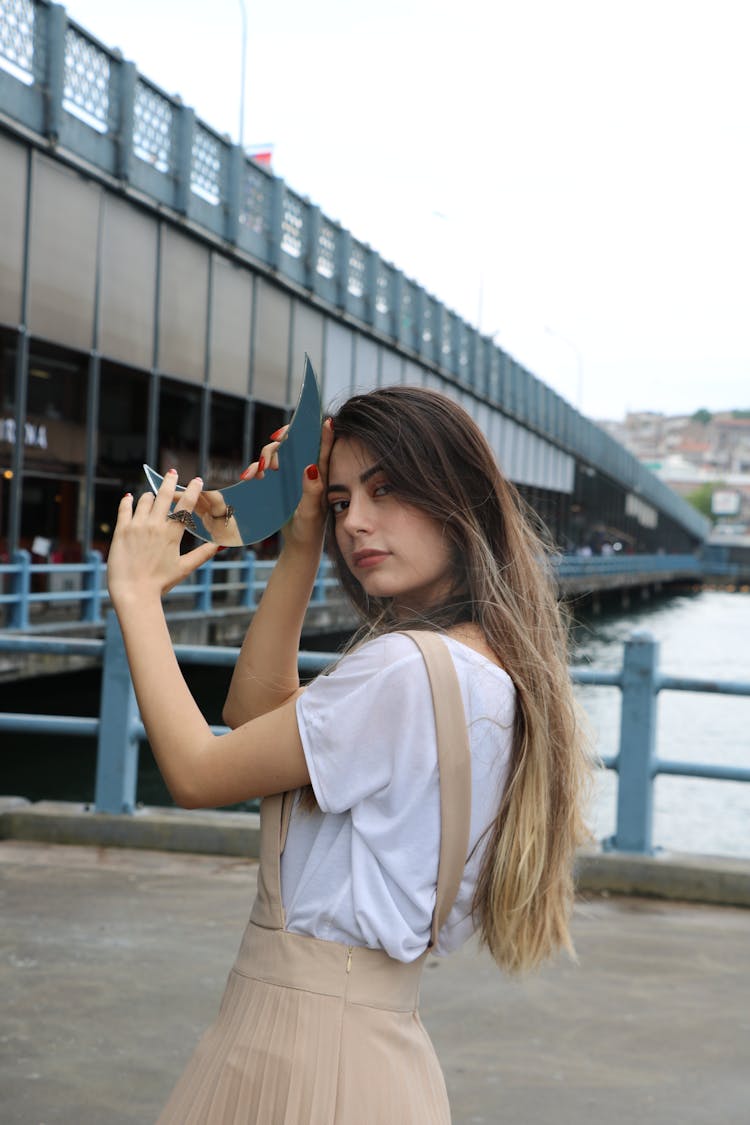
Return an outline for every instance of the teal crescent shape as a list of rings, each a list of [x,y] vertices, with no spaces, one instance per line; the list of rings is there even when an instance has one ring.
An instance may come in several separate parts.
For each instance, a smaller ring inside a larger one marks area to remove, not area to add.
[[[305,355],[304,374],[299,399],[286,436],[279,448],[279,470],[265,472],[263,478],[244,481],[219,489],[204,489],[193,513],[194,528],[189,528],[197,538],[224,546],[241,546],[259,542],[274,534],[291,518],[302,496],[302,477],[306,467],[318,461],[322,421],[322,409],[318,381],[309,358]],[[150,488],[156,493],[164,477],[147,465],[143,465]],[[177,493],[184,492],[184,486],[178,486]]]

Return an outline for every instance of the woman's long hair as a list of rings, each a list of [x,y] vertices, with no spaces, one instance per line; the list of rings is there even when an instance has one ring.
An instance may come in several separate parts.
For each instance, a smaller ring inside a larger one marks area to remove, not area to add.
[[[500,966],[512,972],[531,968],[563,946],[573,953],[569,927],[573,898],[573,863],[575,848],[587,838],[582,809],[591,770],[568,672],[567,630],[558,603],[541,527],[512,484],[501,474],[488,443],[473,419],[454,401],[429,389],[395,386],[352,397],[333,415],[334,437],[361,441],[400,499],[438,520],[453,549],[453,588],[446,602],[410,621],[395,616],[389,599],[369,598],[345,564],[329,525],[328,546],[343,586],[364,622],[356,639],[408,627],[444,629],[460,622],[475,622],[515,685],[517,701],[508,782],[488,835],[472,907],[480,936]]]

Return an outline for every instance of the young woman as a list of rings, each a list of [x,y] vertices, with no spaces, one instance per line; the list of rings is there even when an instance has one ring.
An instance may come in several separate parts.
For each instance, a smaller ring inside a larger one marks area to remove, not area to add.
[[[540,540],[474,420],[450,399],[429,390],[392,387],[353,397],[323,426],[319,465],[306,468],[302,501],[285,530],[281,553],[240,653],[223,715],[232,732],[213,737],[181,677],[161,609],[160,596],[216,551],[208,543],[180,556],[180,524],[166,518],[178,480],[169,473],[156,497],[123,498],[108,566],[112,600],[121,623],[142,716],[159,765],[176,803],[189,807],[221,806],[263,796],[258,896],[215,1023],[204,1036],[159,1120],[180,1125],[331,1125],[434,1125],[451,1119],[437,1058],[416,1013],[419,976],[428,948],[447,954],[476,931],[500,966],[510,971],[527,970],[569,943],[573,853],[585,835],[580,807],[588,770],[567,672],[566,638]],[[326,528],[340,578],[364,625],[334,669],[302,690],[296,666],[301,629],[322,550]],[[194,508],[203,485],[194,479],[179,499],[179,508]],[[271,471],[284,450],[272,441],[259,464]]]

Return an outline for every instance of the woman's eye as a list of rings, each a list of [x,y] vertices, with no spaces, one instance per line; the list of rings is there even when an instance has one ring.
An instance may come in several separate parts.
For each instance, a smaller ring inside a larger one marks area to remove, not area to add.
[[[330,501],[329,506],[330,510],[336,515],[343,513],[348,505],[349,501],[344,499]]]
[[[381,496],[386,495],[392,491],[392,486],[387,483],[382,483],[375,488],[373,494],[376,496]]]

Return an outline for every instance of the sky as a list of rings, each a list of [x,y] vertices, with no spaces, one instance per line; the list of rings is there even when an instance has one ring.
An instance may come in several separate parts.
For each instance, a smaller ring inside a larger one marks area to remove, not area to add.
[[[746,0],[394,0],[129,0],[67,0],[67,14],[109,46],[116,46],[152,81],[191,106],[206,123],[239,140],[243,7],[247,20],[244,143],[273,146],[275,173],[473,324],[591,418],[620,419],[628,411],[650,410],[676,414],[750,406],[750,74],[746,48],[750,16]]]

